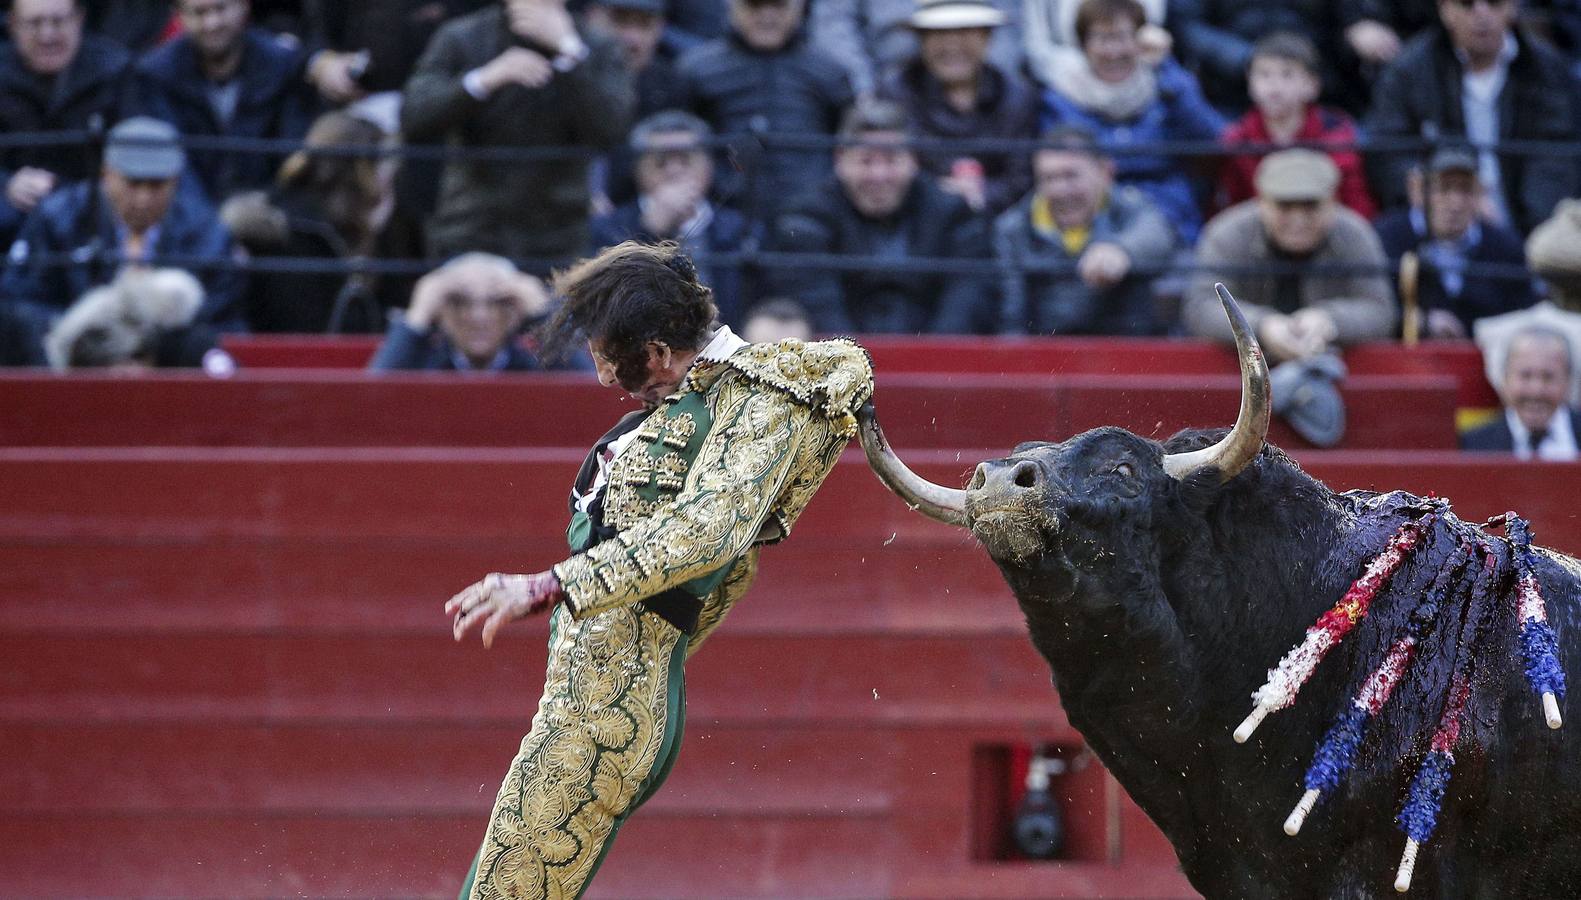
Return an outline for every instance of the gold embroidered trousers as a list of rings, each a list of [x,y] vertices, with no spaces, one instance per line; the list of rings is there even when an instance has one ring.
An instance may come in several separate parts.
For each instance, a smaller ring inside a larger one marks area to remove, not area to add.
[[[579,896],[607,851],[619,826],[664,782],[680,746],[684,721],[684,662],[688,640],[684,633],[639,605],[615,608],[577,622],[560,606],[552,617],[546,684],[539,708],[499,791],[482,848],[460,896],[464,898],[545,898],[565,900]]]

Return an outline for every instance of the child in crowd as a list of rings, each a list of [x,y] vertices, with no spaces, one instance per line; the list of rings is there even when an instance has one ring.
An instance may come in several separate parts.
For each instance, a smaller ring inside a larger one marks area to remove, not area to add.
[[[1255,107],[1224,131],[1221,140],[1228,147],[1255,150],[1227,157],[1221,170],[1217,200],[1220,209],[1255,197],[1254,174],[1262,156],[1274,149],[1295,145],[1323,145],[1341,173],[1336,199],[1370,221],[1378,209],[1367,188],[1361,157],[1355,146],[1358,136],[1356,122],[1343,112],[1315,104],[1322,87],[1317,50],[1309,39],[1294,32],[1274,32],[1256,41],[1248,67],[1248,88]]]

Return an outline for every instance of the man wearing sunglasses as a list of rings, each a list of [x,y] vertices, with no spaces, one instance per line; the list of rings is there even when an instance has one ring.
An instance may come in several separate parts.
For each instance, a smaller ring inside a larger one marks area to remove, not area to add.
[[[1485,189],[1484,218],[1526,233],[1549,216],[1559,200],[1577,194],[1577,160],[1566,154],[1518,154],[1498,152],[1497,145],[1511,141],[1575,142],[1577,86],[1561,53],[1517,26],[1518,0],[1440,0],[1437,5],[1439,22],[1409,42],[1380,77],[1363,130],[1374,138],[1457,138],[1471,142],[1478,151],[1478,176]],[[1408,172],[1425,154],[1418,152],[1378,152],[1371,155],[1369,169],[1375,193],[1390,207],[1404,207]]]

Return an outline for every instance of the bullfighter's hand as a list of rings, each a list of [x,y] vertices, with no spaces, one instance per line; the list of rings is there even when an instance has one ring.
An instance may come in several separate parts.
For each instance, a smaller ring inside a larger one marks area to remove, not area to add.
[[[485,647],[491,647],[495,634],[508,622],[545,612],[555,603],[565,599],[563,589],[552,571],[530,574],[512,574],[492,573],[454,596],[445,606],[445,612],[453,617],[453,634],[456,641],[461,641],[473,628],[482,623],[481,637]]]

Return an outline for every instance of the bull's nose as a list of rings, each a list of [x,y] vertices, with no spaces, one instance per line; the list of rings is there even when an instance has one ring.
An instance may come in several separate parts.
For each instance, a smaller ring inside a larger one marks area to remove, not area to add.
[[[1029,460],[984,462],[978,466],[968,487],[972,491],[987,489],[997,492],[1015,493],[1040,487],[1042,479],[1042,473],[1038,466]]]

